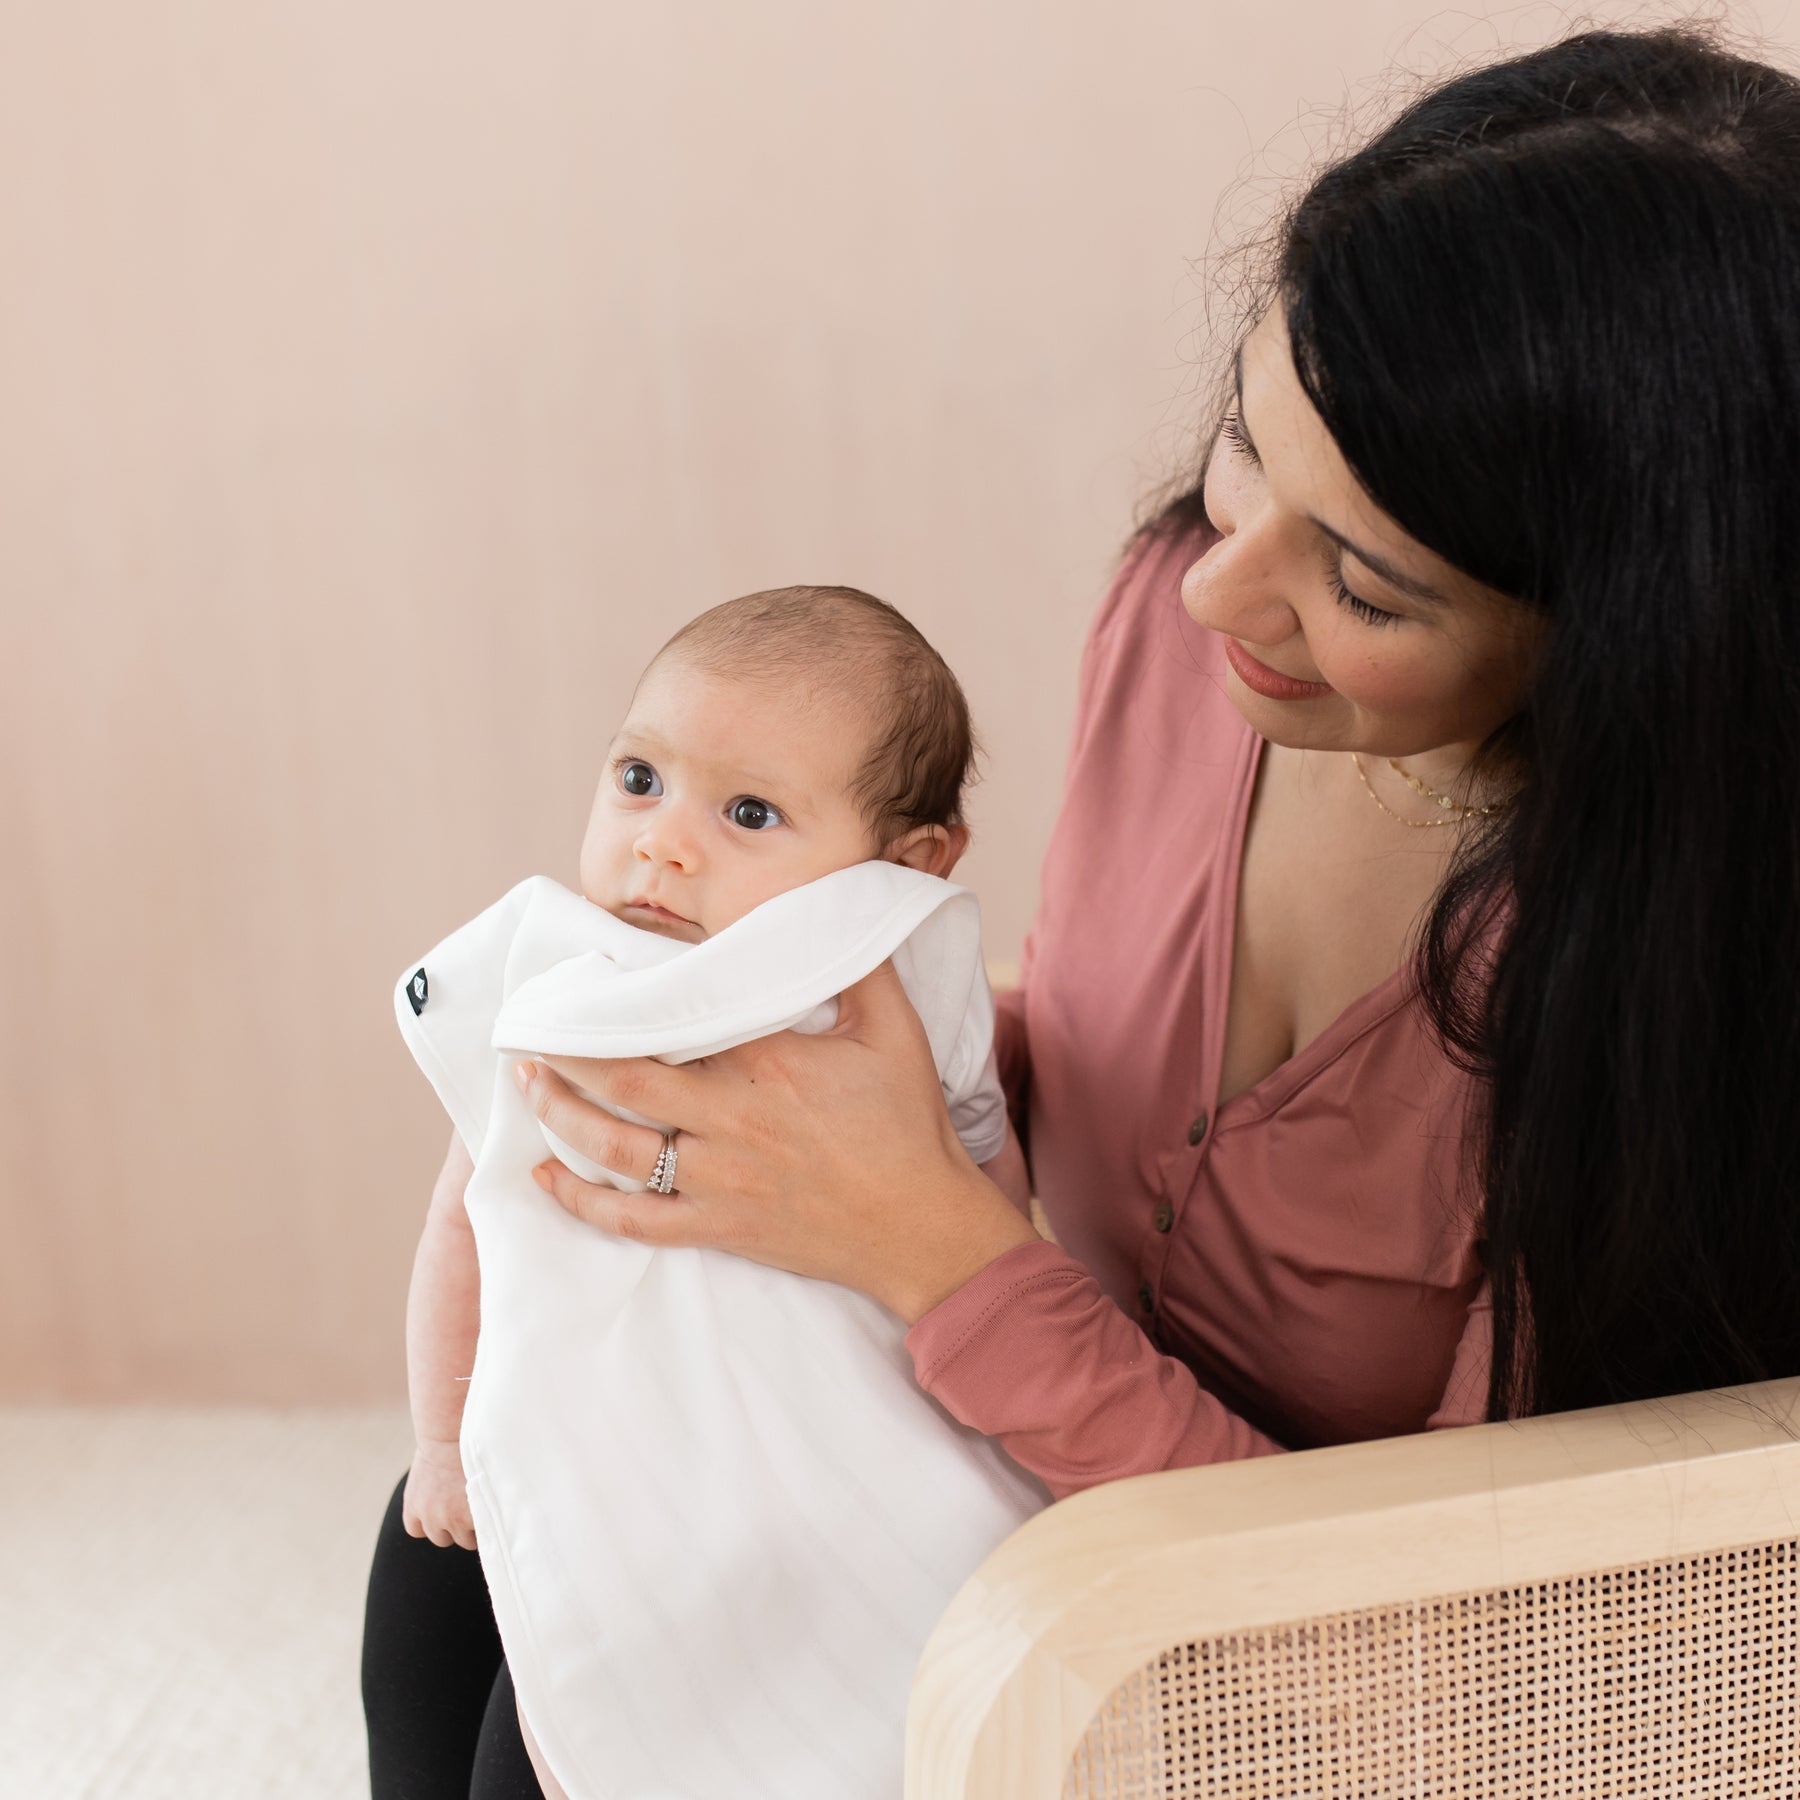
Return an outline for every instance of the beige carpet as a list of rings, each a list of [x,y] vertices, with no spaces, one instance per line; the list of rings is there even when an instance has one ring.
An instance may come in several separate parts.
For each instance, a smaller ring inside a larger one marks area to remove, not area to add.
[[[403,1409],[314,1411],[0,1408],[0,1797],[21,1800],[358,1800],[367,1794],[357,1671],[363,1588],[376,1525],[412,1441]]]

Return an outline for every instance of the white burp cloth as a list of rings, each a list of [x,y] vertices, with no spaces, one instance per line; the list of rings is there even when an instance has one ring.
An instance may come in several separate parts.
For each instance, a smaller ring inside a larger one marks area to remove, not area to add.
[[[482,1329],[462,1427],[462,1453],[485,1575],[521,1706],[548,1763],[573,1800],[898,1800],[911,1673],[937,1617],[985,1555],[1049,1499],[1043,1485],[918,1389],[899,1320],[863,1294],[717,1251],[645,1247],[577,1222],[529,1178],[547,1147],[580,1172],[630,1187],[551,1138],[516,1089],[510,1068],[524,1054],[693,1060],[779,1029],[826,1030],[835,1018],[835,995],[890,956],[927,1032],[954,1121],[976,1161],[999,1151],[1006,1124],[992,1059],[993,1005],[981,967],[977,902],[965,889],[890,863],[862,863],[777,897],[696,946],[632,927],[545,876],[528,878],[406,970],[393,996],[400,1028],[475,1160],[466,1200],[480,1258]]]

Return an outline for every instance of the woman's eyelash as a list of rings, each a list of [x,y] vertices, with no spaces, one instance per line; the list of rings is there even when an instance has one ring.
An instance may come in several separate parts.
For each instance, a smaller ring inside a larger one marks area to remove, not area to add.
[[[1400,622],[1401,615],[1375,607],[1349,591],[1342,580],[1341,569],[1333,569],[1329,575],[1330,584],[1339,603],[1347,608],[1357,617],[1372,625],[1381,626]]]
[[[1226,414],[1222,427],[1223,433],[1232,446],[1254,466],[1260,466],[1260,459],[1243,430],[1238,414],[1235,410]]]
[[[1341,566],[1329,570],[1329,580],[1337,601],[1366,623],[1378,626],[1399,623],[1401,615],[1378,608],[1350,592],[1342,581]],[[1260,459],[1244,432],[1238,413],[1234,410],[1226,414],[1221,427],[1223,434],[1233,447],[1253,465],[1260,468]]]

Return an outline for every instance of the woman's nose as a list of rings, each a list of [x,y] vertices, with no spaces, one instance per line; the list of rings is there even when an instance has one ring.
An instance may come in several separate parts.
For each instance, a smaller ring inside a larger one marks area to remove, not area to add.
[[[1184,574],[1180,589],[1184,609],[1201,626],[1267,646],[1281,642],[1299,630],[1299,619],[1288,597],[1298,573],[1269,528],[1269,521],[1242,517],[1236,528],[1216,541]]]

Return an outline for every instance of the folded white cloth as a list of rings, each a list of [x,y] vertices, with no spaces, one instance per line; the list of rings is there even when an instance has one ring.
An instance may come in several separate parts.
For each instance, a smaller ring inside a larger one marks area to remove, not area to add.
[[[577,1222],[529,1178],[549,1148],[582,1174],[628,1186],[549,1136],[510,1079],[521,1054],[692,1060],[779,1029],[824,1030],[835,1020],[835,995],[890,956],[925,1026],[954,1121],[976,1161],[998,1152],[1006,1123],[992,1058],[993,1004],[980,963],[977,903],[965,889],[890,863],[862,863],[777,897],[696,946],[634,928],[546,877],[529,878],[410,967],[394,989],[397,1022],[475,1160],[466,1198],[481,1267],[481,1333],[460,1439],[480,1554],[521,1707],[552,1770],[574,1800],[898,1800],[910,1676],[937,1616],[984,1556],[1049,1498],[1040,1483],[918,1389],[897,1318],[863,1294],[713,1250],[648,1247]]]

